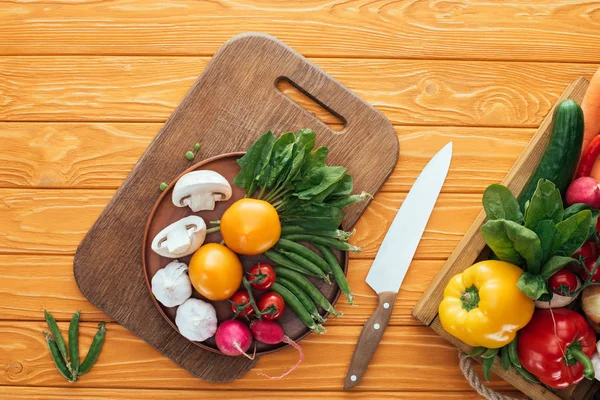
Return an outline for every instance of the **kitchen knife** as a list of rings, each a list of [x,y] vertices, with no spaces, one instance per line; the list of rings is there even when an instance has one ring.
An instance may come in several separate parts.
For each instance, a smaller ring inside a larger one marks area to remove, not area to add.
[[[452,156],[452,141],[439,151],[429,162],[421,172],[396,215],[386,235],[366,278],[367,283],[378,295],[378,304],[374,312],[364,326],[358,340],[344,384],[344,389],[348,389],[358,385],[369,364],[391,316],[394,302],[402,282],[407,272],[448,172]]]

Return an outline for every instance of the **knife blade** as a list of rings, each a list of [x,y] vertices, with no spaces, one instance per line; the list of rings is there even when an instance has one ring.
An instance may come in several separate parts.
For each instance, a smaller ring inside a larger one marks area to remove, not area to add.
[[[437,199],[447,175],[452,157],[452,142],[449,142],[434,156],[420,173],[392,222],[366,278],[366,283],[378,294],[378,304],[373,314],[364,326],[357,343],[348,372],[345,379],[344,389],[348,389],[357,385],[364,374],[382,336],[391,316],[395,299],[413,258]]]

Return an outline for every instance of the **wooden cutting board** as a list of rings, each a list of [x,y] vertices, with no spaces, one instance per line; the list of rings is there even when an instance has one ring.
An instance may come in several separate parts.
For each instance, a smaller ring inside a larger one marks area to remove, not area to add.
[[[483,207],[480,213],[463,238],[416,305],[412,314],[423,323],[430,326],[435,332],[465,353],[469,353],[471,348],[445,331],[442,326],[438,314],[438,308],[443,296],[444,289],[451,278],[472,265],[479,259],[487,259],[487,249],[479,228],[487,221]],[[596,381],[584,380],[577,385],[561,391],[552,391],[540,384],[534,384],[527,381],[512,368],[508,371],[504,371],[497,357],[491,370],[497,375],[512,384],[533,400],[559,400],[563,399],[592,400],[594,394],[599,388],[600,384]],[[550,138],[554,107],[548,114],[515,164],[501,183],[506,186],[515,194],[520,193],[531,175],[536,168]],[[581,77],[570,84],[561,95],[555,105],[566,99],[572,99],[580,104],[582,100],[589,83],[585,78]]]
[[[230,152],[245,151],[264,131],[271,130],[276,134],[308,127],[318,134],[317,144],[329,146],[329,164],[344,165],[354,178],[355,192],[376,193],[393,170],[398,158],[398,140],[392,125],[384,116],[285,44],[268,35],[251,33],[236,36],[223,45],[210,62],[155,138],[79,246],[74,261],[74,274],[80,289],[90,302],[194,375],[210,382],[227,382],[240,377],[256,363],[243,357],[227,357],[201,349],[182,337],[162,318],[151,299],[145,283],[142,267],[142,246],[144,227],[149,213],[160,193],[158,188],[161,181],[169,182],[191,165],[183,156],[197,141],[203,146],[195,161]],[[344,121],[344,129],[336,132],[277,90],[276,83],[285,77],[299,89]],[[353,226],[368,204],[364,202],[349,209],[343,224],[347,230]]]

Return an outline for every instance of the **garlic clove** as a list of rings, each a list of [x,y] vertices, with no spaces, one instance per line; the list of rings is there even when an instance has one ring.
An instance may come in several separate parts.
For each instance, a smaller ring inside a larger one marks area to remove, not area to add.
[[[189,266],[176,260],[168,264],[163,268],[156,272],[151,281],[152,292],[156,299],[162,304],[167,307],[174,307],[182,304],[192,296],[192,285],[189,277],[187,273]]]
[[[206,235],[206,225],[203,219],[198,216],[192,215],[175,222],[166,227],[157,234],[153,240],[151,246],[152,250],[162,256],[169,258],[177,258],[189,255],[196,251],[204,242]]]
[[[181,334],[188,339],[194,341],[203,341],[215,335],[217,328],[217,320],[215,308],[210,303],[194,298],[190,298],[180,305],[177,310],[175,322]]]

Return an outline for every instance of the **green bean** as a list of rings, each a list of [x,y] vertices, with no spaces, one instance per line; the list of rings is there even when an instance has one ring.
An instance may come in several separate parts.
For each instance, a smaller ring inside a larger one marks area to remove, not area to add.
[[[326,204],[336,207],[341,209],[359,202],[367,198],[372,198],[372,196],[365,192],[360,193],[362,194],[356,195],[352,195],[331,201]]]
[[[537,384],[541,383],[540,382],[535,376],[525,369],[521,367],[516,367],[515,365],[515,370],[526,380],[531,383]]]
[[[336,317],[343,315],[337,312],[330,303],[323,295],[315,285],[302,275],[294,271],[277,266],[274,269],[276,273],[277,277],[282,277],[291,281],[297,285],[312,298],[315,303],[323,309]]]
[[[511,364],[510,358],[508,354],[508,346],[505,346],[500,349],[500,355],[502,363],[502,366],[505,371],[509,371]]]
[[[98,358],[104,342],[106,330],[104,321],[98,325],[98,331],[94,337],[92,343],[84,360],[81,364],[79,368],[79,376],[83,375],[90,371],[93,366]]]
[[[331,248],[335,248],[339,250],[346,251],[351,251],[359,253],[362,251],[362,248],[354,246],[342,241],[326,237],[319,236],[307,234],[293,234],[289,235],[285,235],[284,238],[295,242],[308,242],[316,244],[320,244]]]
[[[319,277],[326,280],[327,282],[331,283],[329,278],[320,268],[310,261],[299,255],[293,252],[289,252],[284,250],[280,250],[280,253],[287,257],[294,262],[294,263],[315,274]]]
[[[68,334],[68,344],[69,348],[70,362],[72,371],[72,375],[75,379],[77,377],[79,368],[79,343],[78,338],[80,315],[79,309],[73,316],[70,323]]]
[[[485,359],[489,358],[493,358],[498,354],[499,350],[499,349],[495,348],[497,349],[488,349],[480,356]]]
[[[488,349],[484,347],[474,347],[467,355],[467,356],[472,357],[477,357],[482,355]]]
[[[495,357],[490,357],[488,358],[484,358],[482,363],[483,365],[483,372],[484,378],[488,383],[490,380],[490,376],[491,370]]]
[[[286,304],[300,319],[307,327],[315,332],[320,334],[325,332],[325,330],[321,324],[317,324],[309,313],[304,307],[298,298],[288,289],[282,285],[277,282],[275,282],[271,288],[271,290],[277,293],[282,297]]]
[[[277,243],[279,248],[295,253],[303,257],[314,264],[321,269],[324,273],[331,273],[332,271],[327,261],[322,258],[312,250],[302,245],[292,241],[282,238]]]
[[[514,367],[518,368],[522,368],[522,366],[519,360],[517,348],[517,337],[515,337],[515,338],[512,342],[508,344],[508,352],[510,360]]]
[[[58,347],[56,342],[48,332],[44,332],[49,350],[55,365],[60,374],[64,377],[70,382],[74,382],[77,380],[71,374],[68,368]]]
[[[281,284],[294,294],[302,304],[316,322],[325,322],[324,318],[320,315],[316,306],[313,301],[308,294],[303,291],[300,287],[291,281],[283,277],[277,277],[277,282]]]
[[[54,318],[47,310],[44,309],[45,319],[58,349],[68,369],[71,370],[71,367],[68,358],[67,348],[62,335]]]
[[[282,225],[281,234],[283,236],[293,234],[307,234],[326,237],[346,241],[355,233],[355,230],[348,232],[342,230],[324,231],[310,231],[302,227],[294,225]]]
[[[311,272],[299,265],[298,265],[291,260],[289,258],[274,250],[269,250],[264,252],[264,255],[272,261],[280,265],[300,273],[306,275],[316,277],[320,276]],[[322,273],[322,271],[319,272]]]
[[[330,249],[325,246],[320,245],[316,243],[316,247],[321,253],[325,259],[328,263],[333,273],[333,275],[338,285],[346,297],[350,305],[353,305],[353,296],[350,289],[349,284],[343,271],[334,254]]]

